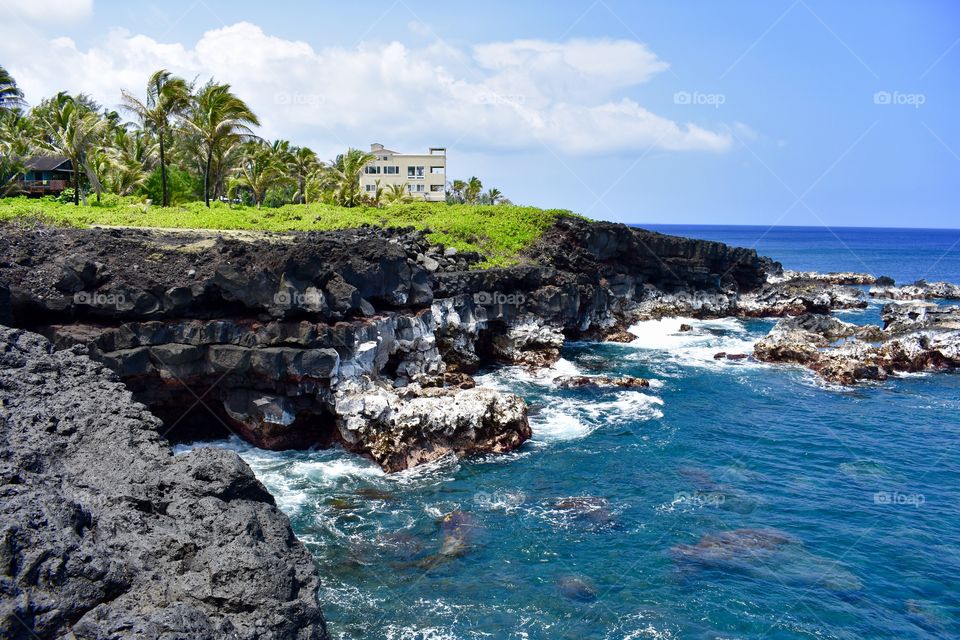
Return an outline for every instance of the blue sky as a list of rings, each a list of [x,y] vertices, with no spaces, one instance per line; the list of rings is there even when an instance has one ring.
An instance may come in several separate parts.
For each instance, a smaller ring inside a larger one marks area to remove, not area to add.
[[[164,65],[185,76],[228,80],[264,119],[263,135],[288,138],[329,157],[339,149],[378,141],[401,151],[447,145],[451,177],[477,175],[519,203],[569,208],[594,217],[630,222],[789,225],[958,227],[960,160],[960,5],[949,0],[814,0],[619,2],[614,0],[542,3],[501,2],[461,3],[400,0],[334,3],[176,1],[152,4],[93,0],[63,0],[54,4],[13,2],[16,29],[0,43],[0,63],[12,71],[32,102],[61,88],[89,92],[105,104],[116,105],[121,87],[138,90],[151,69]]]

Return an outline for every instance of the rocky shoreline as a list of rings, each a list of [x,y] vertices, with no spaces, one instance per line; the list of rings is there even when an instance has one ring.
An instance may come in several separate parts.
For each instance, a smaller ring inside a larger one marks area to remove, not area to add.
[[[0,265],[0,278],[9,288],[11,323],[47,336],[58,348],[79,347],[115,372],[139,400],[164,422],[172,441],[192,441],[235,433],[259,447],[278,449],[337,445],[375,460],[389,472],[446,456],[511,450],[531,437],[525,406],[520,397],[473,387],[470,375],[482,366],[500,363],[540,367],[556,362],[565,339],[619,335],[657,296],[693,294],[735,301],[740,294],[758,289],[779,266],[744,249],[571,218],[561,220],[511,268],[472,269],[483,257],[429,244],[424,234],[410,229],[361,229],[338,232],[237,237],[198,232],[83,229],[6,225],[0,232],[7,249]]]
[[[512,268],[477,269],[483,257],[431,244],[424,233],[409,229],[367,228],[324,233],[246,234],[140,229],[70,229],[10,224],[0,227],[0,240],[7,246],[0,263],[0,301],[8,324],[44,334],[58,349],[81,346],[90,357],[111,369],[166,426],[171,442],[193,441],[235,434],[261,448],[278,449],[339,446],[375,460],[385,471],[397,471],[448,455],[509,451],[531,437],[524,402],[517,396],[475,388],[470,374],[487,365],[508,364],[537,368],[554,364],[566,339],[632,341],[627,327],[640,320],[679,316],[699,318],[785,318],[752,354],[760,361],[809,364],[827,379],[848,384],[893,373],[954,366],[949,347],[932,353],[921,336],[932,331],[949,346],[955,338],[938,323],[913,327],[909,359],[873,352],[866,345],[892,341],[883,351],[908,348],[904,336],[879,327],[865,336],[846,330],[844,349],[832,348],[831,337],[799,328],[791,318],[867,307],[871,299],[922,300],[957,297],[960,287],[943,282],[897,287],[890,278],[868,274],[792,272],[750,250],[659,234],[615,224],[562,217]],[[747,354],[722,354],[734,360]]]
[[[32,224],[0,224],[0,324],[3,328],[5,446],[8,538],[18,540],[3,583],[13,605],[3,615],[11,633],[24,624],[49,636],[108,637],[115,629],[140,628],[145,636],[324,638],[327,632],[314,595],[318,579],[309,557],[248,467],[236,455],[204,449],[171,458],[168,442],[192,442],[234,434],[263,449],[339,447],[373,460],[389,473],[446,457],[511,451],[532,437],[525,402],[514,394],[476,387],[471,374],[499,363],[538,369],[555,363],[566,340],[632,341],[627,328],[638,321],[668,317],[781,319],[751,355],[759,361],[805,365],[827,380],[844,384],[883,379],[899,372],[938,370],[960,366],[960,311],[922,301],[956,294],[945,282],[897,288],[891,279],[867,274],[789,272],[751,250],[574,218],[562,218],[510,268],[479,269],[483,257],[437,246],[416,230],[369,228],[324,233],[234,234],[194,231],[56,228]],[[90,527],[101,531],[93,557],[107,577],[114,557],[122,578],[107,593],[89,589],[85,567],[50,570],[47,582],[22,572],[24,548],[35,546],[61,566],[92,541]],[[42,509],[64,499],[77,505],[74,532],[26,531],[33,501]],[[829,316],[833,310],[867,308],[870,298],[912,301],[884,306],[884,327],[858,327]],[[556,380],[563,387],[646,388],[646,379],[570,375]],[[217,560],[204,555],[192,537],[237,550]],[[138,460],[136,487],[117,456]],[[104,459],[87,470],[70,466],[71,457]],[[203,570],[223,577],[216,590],[194,575]],[[102,451],[114,436],[124,441],[117,451]],[[88,398],[79,389],[85,378],[94,386]],[[717,359],[740,360],[750,355],[722,353]],[[272,581],[249,585],[264,571]]]
[[[292,533],[288,518],[276,508],[274,499],[235,453],[206,447],[173,457],[159,420],[138,403],[109,370],[80,353],[82,348],[53,351],[48,340],[28,332],[0,327],[0,422],[3,428],[0,450],[2,552],[0,635],[5,638],[147,638],[238,639],[281,638],[321,640],[329,637],[316,597],[319,580],[310,554]]]

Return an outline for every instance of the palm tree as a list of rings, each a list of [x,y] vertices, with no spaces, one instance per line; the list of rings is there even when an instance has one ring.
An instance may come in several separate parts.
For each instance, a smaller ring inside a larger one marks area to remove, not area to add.
[[[322,166],[314,152],[306,147],[299,147],[292,154],[290,159],[287,164],[287,169],[292,180],[294,180],[297,186],[297,191],[294,195],[294,201],[305,205],[307,201],[307,183],[311,175]]]
[[[251,194],[258,210],[261,206],[264,198],[270,188],[281,184],[289,179],[285,172],[282,154],[278,154],[278,149],[259,142],[249,142],[244,145],[242,158],[234,176],[230,181],[228,194],[231,199],[236,189],[247,189]]]
[[[80,192],[79,173],[84,169],[92,185],[99,193],[100,185],[90,164],[91,151],[102,137],[107,128],[107,122],[84,103],[62,91],[48,103],[43,124],[46,136],[42,143],[42,149],[47,153],[65,156],[71,161],[73,172],[74,205],[79,206]]]
[[[140,120],[142,128],[156,135],[159,145],[161,180],[162,206],[169,206],[169,198],[166,169],[165,141],[171,118],[183,113],[189,105],[190,90],[185,80],[173,76],[168,70],[162,69],[152,73],[147,83],[146,99],[141,101],[126,90],[122,90],[122,102],[125,109],[135,114]]]
[[[0,109],[0,196],[7,195],[17,190],[20,177],[25,170],[24,159],[32,153],[35,146],[36,133],[32,118],[19,109]]]
[[[5,196],[15,192],[18,188],[18,178],[24,171],[24,165],[22,160],[18,157],[0,153],[0,196]]]
[[[384,189],[381,185],[381,181],[379,179],[375,181],[374,190],[363,195],[363,202],[377,208],[381,207],[381,201],[383,197]]]
[[[307,202],[321,201],[327,203],[333,203],[332,192],[333,194],[333,172],[325,163],[319,162],[317,167],[307,176],[304,189],[304,201]]]
[[[150,131],[138,130],[131,131],[124,127],[119,127],[113,131],[111,145],[108,151],[113,159],[113,166],[108,181],[110,189],[120,195],[130,195],[146,181],[149,172],[153,170],[158,145]]]
[[[476,203],[482,191],[482,182],[474,175],[467,183],[463,193],[465,200],[469,203]]]
[[[230,84],[218,84],[210,81],[193,97],[185,122],[185,127],[197,135],[199,150],[203,154],[204,200],[206,206],[210,207],[211,177],[211,167],[215,156],[234,144],[255,137],[250,127],[259,125],[259,120],[245,102],[231,92]]]
[[[113,154],[103,147],[91,149],[88,153],[87,163],[90,173],[96,178],[90,182],[94,187],[97,202],[100,203],[104,183],[108,183],[112,175],[117,168]]]
[[[463,203],[465,200],[463,195],[467,185],[463,180],[456,179],[451,182],[451,193],[453,201],[456,202]]]
[[[361,173],[366,165],[375,160],[375,155],[355,148],[351,148],[344,154],[338,155],[335,160],[331,162],[327,171],[327,189],[329,190],[328,199],[339,206],[354,207],[361,203],[360,180]]]
[[[502,193],[499,189],[495,188],[490,188],[481,198],[481,200],[488,204],[494,205],[498,203],[503,197]]]
[[[413,199],[407,191],[407,183],[401,184],[392,184],[387,186],[385,194],[385,201],[388,205],[393,204],[401,204],[411,202]]]
[[[37,134],[34,119],[19,109],[0,110],[0,155],[23,157],[30,155],[36,143]]]
[[[0,66],[0,106],[5,107],[10,106],[15,107],[19,107],[23,105],[23,92],[18,88],[15,80],[4,67]]]

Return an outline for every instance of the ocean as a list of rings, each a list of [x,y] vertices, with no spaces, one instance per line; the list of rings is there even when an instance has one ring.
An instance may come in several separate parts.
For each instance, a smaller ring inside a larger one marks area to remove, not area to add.
[[[316,559],[322,582],[319,598],[335,638],[393,639],[888,638],[960,638],[960,461],[960,375],[913,375],[847,389],[824,384],[803,368],[713,359],[714,352],[747,353],[774,321],[668,319],[637,324],[630,344],[568,343],[557,366],[536,375],[511,366],[483,372],[477,382],[522,394],[530,404],[534,438],[517,452],[463,460],[450,459],[387,476],[372,463],[336,450],[308,452],[261,452],[237,440],[216,443],[239,452],[271,491]],[[960,230],[917,230],[654,226],[656,230],[756,248],[792,269],[869,271],[909,283],[917,279],[960,281]],[[550,381],[558,375],[576,373],[647,376],[650,389],[558,390]],[[839,315],[852,322],[877,321],[878,307]],[[456,511],[466,514],[444,525],[443,515]],[[681,321],[695,330],[680,333]]]
[[[909,284],[919,279],[956,282],[960,277],[960,229],[835,228],[783,226],[775,227],[747,226],[647,225],[641,225],[645,228],[669,234],[723,242],[733,245],[754,248],[762,255],[768,255],[783,263],[786,268],[797,270],[864,272],[892,277],[900,284]]]

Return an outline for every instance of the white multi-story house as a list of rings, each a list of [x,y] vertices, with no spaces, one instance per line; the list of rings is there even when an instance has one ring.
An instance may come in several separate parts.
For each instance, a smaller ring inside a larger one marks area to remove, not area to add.
[[[446,185],[446,148],[431,147],[426,154],[405,154],[387,149],[381,144],[373,143],[370,151],[376,158],[365,167],[361,177],[361,192],[371,195],[376,191],[378,182],[380,187],[386,189],[389,185],[402,184],[413,198],[429,201],[444,201]]]

